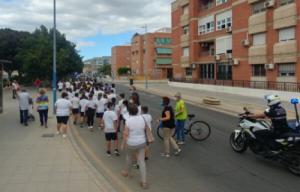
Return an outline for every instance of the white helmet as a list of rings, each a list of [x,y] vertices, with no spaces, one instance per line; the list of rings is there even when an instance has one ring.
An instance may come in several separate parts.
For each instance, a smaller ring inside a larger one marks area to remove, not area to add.
[[[277,95],[269,94],[271,95],[266,95],[265,98],[267,100],[268,104],[266,105],[271,106],[272,106],[280,104],[281,101],[279,96]]]

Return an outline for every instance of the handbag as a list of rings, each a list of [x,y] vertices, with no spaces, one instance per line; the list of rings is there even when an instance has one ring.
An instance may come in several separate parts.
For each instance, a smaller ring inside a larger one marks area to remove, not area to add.
[[[155,140],[151,130],[146,121],[144,117],[142,116],[143,119],[145,123],[145,131],[147,145],[148,144],[154,143]]]

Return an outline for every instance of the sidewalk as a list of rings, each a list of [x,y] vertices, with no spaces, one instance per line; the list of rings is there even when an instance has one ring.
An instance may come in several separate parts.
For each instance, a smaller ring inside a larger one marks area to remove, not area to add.
[[[243,112],[243,107],[245,106],[253,112],[263,112],[267,108],[266,101],[263,99],[264,95],[260,96],[263,97],[260,99],[252,97],[248,97],[237,95],[230,93],[226,93],[228,94],[206,91],[201,91],[188,88],[175,87],[171,86],[166,83],[150,83],[147,91],[144,84],[134,84],[138,90],[146,91],[163,96],[170,96],[172,99],[177,92],[181,92],[182,96],[185,101],[195,105],[212,109],[218,111],[236,116],[238,114]],[[221,100],[221,105],[207,105],[202,102],[205,97],[214,97]],[[282,104],[287,110],[289,120],[290,119],[295,119],[295,113],[293,107],[290,103],[284,102]]]
[[[83,192],[108,192],[115,191],[102,176],[94,170],[83,156],[75,150],[71,135],[66,139],[56,135],[56,121],[49,111],[50,118],[48,125],[48,129],[39,126],[38,116],[35,112],[36,122],[30,122],[28,128],[19,124],[18,101],[11,98],[6,90],[4,100],[4,113],[0,115],[0,192]],[[42,137],[47,135],[52,137]]]

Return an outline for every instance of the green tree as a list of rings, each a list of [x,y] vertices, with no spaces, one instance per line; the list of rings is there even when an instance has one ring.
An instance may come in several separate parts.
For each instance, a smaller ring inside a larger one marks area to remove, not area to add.
[[[124,75],[128,75],[128,71],[129,73],[131,70],[131,69],[127,67],[120,67],[117,72],[118,72],[119,77],[120,76]]]
[[[111,65],[106,64],[101,66],[100,66],[99,70],[99,74],[104,75],[111,75]]]

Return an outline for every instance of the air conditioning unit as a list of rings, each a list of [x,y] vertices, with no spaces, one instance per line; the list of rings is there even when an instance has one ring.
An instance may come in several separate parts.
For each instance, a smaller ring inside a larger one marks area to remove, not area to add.
[[[274,64],[265,64],[265,69],[269,70],[273,70],[274,68]]]
[[[204,48],[210,47],[209,46],[209,44],[204,42],[205,43],[201,43],[201,47]]]
[[[234,59],[233,61],[233,65],[239,65],[239,60],[238,59]]]
[[[191,68],[194,69],[196,69],[196,64],[191,64]]]
[[[219,55],[215,55],[215,60],[219,61],[221,58],[221,56]]]
[[[231,27],[227,27],[226,30],[227,33],[231,33],[232,31],[232,27],[230,26]]]
[[[250,46],[250,42],[249,39],[246,39],[242,40],[242,44],[245,48],[246,47]]]
[[[268,0],[264,3],[264,7],[267,8],[271,8],[275,6],[275,0]]]
[[[226,55],[227,59],[232,59],[232,53],[227,53]]]

